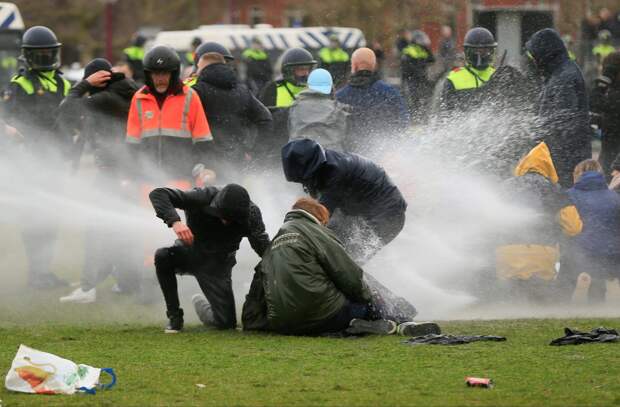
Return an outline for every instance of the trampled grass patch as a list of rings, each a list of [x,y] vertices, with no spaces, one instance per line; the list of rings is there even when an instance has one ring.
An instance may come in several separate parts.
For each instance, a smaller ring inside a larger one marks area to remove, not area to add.
[[[0,325],[0,372],[6,373],[20,343],[83,363],[101,367],[114,367],[118,376],[118,384],[113,390],[95,395],[55,396],[22,395],[0,390],[2,407],[39,405],[52,406],[95,405],[126,406],[214,405],[257,406],[432,405],[520,406],[535,405],[620,405],[620,344],[599,344],[558,347],[548,346],[550,340],[561,335],[565,326],[588,329],[599,326],[620,327],[620,319],[560,320],[539,320],[469,321],[441,323],[445,332],[455,334],[494,334],[507,336],[509,341],[481,343],[457,346],[411,346],[403,344],[404,337],[369,337],[354,339],[288,337],[235,331],[219,332],[192,325],[181,335],[164,335],[160,325],[150,324],[122,323],[54,325],[40,324],[26,326]],[[491,377],[496,383],[493,389],[467,388],[464,383],[465,376]]]

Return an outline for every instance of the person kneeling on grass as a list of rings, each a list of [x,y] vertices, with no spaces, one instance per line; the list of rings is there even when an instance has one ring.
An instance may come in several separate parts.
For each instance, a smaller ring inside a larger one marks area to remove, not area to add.
[[[191,299],[200,319],[204,324],[221,329],[234,329],[236,325],[236,312],[231,277],[232,269],[236,263],[236,252],[243,237],[247,237],[253,249],[261,257],[270,243],[259,208],[251,201],[248,193],[242,186],[230,184],[221,189],[211,186],[185,191],[167,188],[158,188],[152,191],[149,196],[157,216],[173,229],[179,239],[174,246],[158,249],[155,254],[155,265],[158,280],[164,296],[169,320],[165,333],[177,333],[183,329],[183,311],[180,307],[177,286],[176,274],[191,274],[195,276],[205,296],[196,295]],[[184,209],[188,225],[182,222],[175,208]]]
[[[301,197],[286,215],[284,223],[258,265],[243,311],[244,330],[263,330],[292,335],[317,335],[345,331],[351,334],[373,333],[378,334],[390,334],[397,331],[397,324],[378,309],[381,301],[374,301],[373,294],[365,282],[363,270],[353,261],[333,232],[325,226],[329,220],[329,210],[314,199]],[[434,323],[416,324],[409,322],[399,326],[403,334],[415,336],[430,333],[439,333],[439,327]]]

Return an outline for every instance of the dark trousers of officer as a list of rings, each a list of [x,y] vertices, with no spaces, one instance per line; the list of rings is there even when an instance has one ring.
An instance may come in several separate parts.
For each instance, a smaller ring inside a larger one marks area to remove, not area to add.
[[[211,306],[214,320],[213,325],[220,329],[234,329],[236,325],[236,311],[231,278],[232,270],[236,262],[235,253],[215,253],[211,254],[199,253],[191,247],[178,244],[171,247],[157,249],[155,256],[155,265],[157,277],[164,297],[167,309],[169,315],[179,314],[180,308],[176,274],[191,274],[196,278],[200,287]]]
[[[29,279],[32,281],[40,277],[51,273],[50,267],[54,253],[54,246],[56,242],[58,233],[58,229],[57,225],[46,225],[26,224],[22,232],[22,238],[29,265]]]

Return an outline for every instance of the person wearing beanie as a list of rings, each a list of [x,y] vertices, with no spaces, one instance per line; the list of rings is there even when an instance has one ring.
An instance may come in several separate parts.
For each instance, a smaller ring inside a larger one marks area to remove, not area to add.
[[[399,90],[380,79],[377,73],[377,65],[375,53],[370,48],[360,48],[353,52],[351,59],[351,74],[348,84],[339,90],[336,94],[336,98],[339,102],[349,105],[351,113],[348,146],[349,151],[361,154],[369,152],[376,143],[385,140],[393,140],[402,134],[408,127],[410,123],[410,116],[404,100]]]
[[[332,96],[333,84],[332,76],[327,70],[320,68],[311,72],[308,78],[308,89],[300,92],[295,101],[291,106],[289,110],[288,126],[289,130],[289,140],[294,140],[306,138],[314,140],[326,148],[337,151],[347,151],[346,142],[348,131],[348,119],[349,113],[346,106],[336,101]]]
[[[59,108],[59,121],[67,135],[79,130],[76,146],[82,150],[87,142],[93,150],[97,172],[94,184],[96,189],[103,194],[120,196],[123,192],[121,186],[121,181],[132,161],[129,155],[124,141],[127,116],[133,95],[138,90],[138,86],[133,80],[125,78],[124,74],[112,72],[112,66],[106,59],[96,58],[88,63],[85,67],[83,79],[71,89]],[[116,269],[116,291],[126,293],[135,292],[138,288],[138,276],[136,272],[140,259],[132,257],[130,242],[110,236],[101,226],[105,221],[94,221],[87,229],[85,239],[85,262],[79,287],[68,295],[60,298],[60,302],[89,303],[96,301],[96,287]],[[79,168],[81,151],[77,151],[73,162],[75,171]]]
[[[603,134],[602,143],[602,148],[599,160],[605,174],[610,174],[612,164],[620,152],[620,52],[614,52],[606,57],[603,63],[602,75],[597,78],[592,88],[591,99],[591,112]]]
[[[203,293],[193,296],[192,302],[201,321],[206,325],[221,329],[234,329],[237,323],[235,305],[231,277],[232,270],[236,262],[236,253],[243,237],[247,237],[253,249],[261,258],[269,244],[269,237],[266,232],[260,209],[252,202],[246,189],[236,184],[229,184],[220,189],[212,186],[185,191],[168,188],[156,188],[148,195],[158,217],[170,228],[174,231],[178,239],[173,246],[158,249],[155,253],[155,265],[157,277],[165,300],[169,322],[165,329],[165,333],[177,333],[182,330],[184,322],[182,309],[179,302],[176,274],[190,274],[195,276]],[[176,209],[185,210],[186,223],[182,221]]]

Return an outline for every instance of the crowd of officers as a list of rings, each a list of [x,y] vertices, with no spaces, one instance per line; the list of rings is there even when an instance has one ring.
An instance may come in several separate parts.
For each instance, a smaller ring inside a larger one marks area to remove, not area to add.
[[[320,52],[322,70],[310,52],[301,48],[292,48],[282,55],[282,77],[274,81],[268,73],[265,52],[257,41],[243,55],[248,67],[250,87],[240,83],[229,50],[217,43],[194,44],[191,75],[183,82],[180,55],[168,46],[157,46],[144,53],[141,37],[124,51],[134,77],[145,81],[142,87],[101,57],[87,63],[83,80],[73,87],[59,73],[61,45],[52,30],[38,25],[24,32],[22,47],[25,68],[12,79],[6,98],[5,139],[18,140],[29,153],[42,159],[75,151],[80,139],[66,136],[78,134],[93,147],[98,174],[97,186],[118,185],[129,174],[137,181],[160,217],[180,238],[176,245],[155,251],[154,261],[157,277],[166,301],[169,332],[178,332],[183,327],[183,312],[179,305],[176,273],[194,274],[207,298],[197,297],[193,303],[204,321],[221,328],[234,328],[236,321],[231,274],[241,239],[246,236],[263,262],[258,266],[251,297],[255,300],[243,314],[248,324],[288,333],[315,333],[345,329],[353,319],[361,330],[393,332],[396,322],[409,323],[412,318],[388,318],[371,296],[359,267],[402,231],[407,203],[383,169],[359,155],[372,147],[370,140],[401,136],[410,124],[411,112],[399,91],[378,78],[376,53],[366,47],[356,50],[350,58],[333,37],[331,46]],[[539,116],[537,144],[515,175],[541,174],[554,185],[571,186],[575,165],[592,157],[588,99],[583,77],[556,31],[548,29],[537,32],[527,43],[527,53],[540,97],[535,103]],[[511,69],[493,66],[497,44],[490,31],[476,26],[465,36],[465,65],[447,73],[440,97],[439,110],[443,115],[484,103],[480,90],[491,86],[494,78],[513,78]],[[282,169],[287,180],[301,184],[314,200],[296,202],[276,240],[270,243],[259,210],[243,187],[234,183],[242,171],[261,168]],[[24,228],[23,235],[29,262],[31,287],[46,288],[67,284],[50,272],[51,248],[58,228],[49,224],[45,227]],[[102,243],[94,230],[87,243],[86,269],[79,288],[60,301],[89,302],[96,300],[96,285],[114,269],[124,268],[107,254],[121,248]],[[500,252],[503,277],[530,276],[511,269],[515,258],[549,259],[535,251],[546,250],[525,241],[515,241]],[[403,47],[403,56],[408,58],[407,78],[416,78],[421,72],[416,60],[427,64],[433,57],[422,38]],[[327,295],[303,280],[282,289],[273,280],[283,278],[272,267],[291,272],[290,282],[309,272],[321,274],[321,286],[334,283],[338,292]],[[278,319],[274,306],[301,307],[300,300],[307,301],[302,308],[318,312],[296,329]],[[376,239],[363,247],[348,233],[360,219]],[[290,253],[305,234],[315,245],[334,246],[333,257],[321,250]],[[602,98],[618,81],[618,72],[608,68],[598,82]],[[335,115],[352,125],[335,135],[328,135],[331,126],[322,126]],[[117,275],[119,291],[136,290],[136,278]],[[562,219],[577,224],[578,213],[569,211]],[[214,176],[227,187],[212,187]],[[182,220],[175,209],[185,210],[186,220]]]

